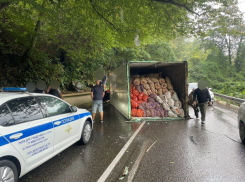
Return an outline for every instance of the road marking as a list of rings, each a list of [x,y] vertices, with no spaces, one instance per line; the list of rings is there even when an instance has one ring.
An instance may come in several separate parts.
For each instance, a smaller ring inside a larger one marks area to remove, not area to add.
[[[146,152],[148,152],[157,141],[157,139],[147,150]]]
[[[129,172],[128,181],[126,182],[132,182],[138,169],[142,159],[143,159],[143,157],[147,151],[146,149],[147,149],[149,143],[149,139],[148,141],[143,143],[145,144],[143,145],[140,153],[137,159],[136,160],[136,161],[133,166],[131,171]],[[156,142],[155,140],[154,144]]]
[[[97,182],[104,182],[108,177],[112,171],[115,167],[116,165],[124,154],[130,145],[133,141],[134,139],[142,128],[146,122],[147,121],[143,121],[142,123],[136,131],[124,146],[118,154],[111,163],[108,167],[104,172],[100,178],[99,178]]]

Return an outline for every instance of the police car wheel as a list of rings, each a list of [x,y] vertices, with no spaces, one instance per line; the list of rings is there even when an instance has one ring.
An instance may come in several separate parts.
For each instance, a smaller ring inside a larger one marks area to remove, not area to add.
[[[1,160],[0,163],[0,181],[3,182],[17,182],[18,178],[18,172],[16,167],[13,162],[6,160]]]
[[[85,121],[85,122],[82,133],[80,141],[81,144],[86,145],[88,142],[89,144],[89,141],[91,137],[92,129],[91,125],[89,121]]]

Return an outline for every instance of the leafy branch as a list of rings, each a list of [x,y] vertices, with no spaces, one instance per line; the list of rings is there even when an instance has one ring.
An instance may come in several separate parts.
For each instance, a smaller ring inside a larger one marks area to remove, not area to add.
[[[110,21],[101,14],[97,9],[94,4],[93,0],[90,0],[91,5],[94,11],[106,22],[114,28],[112,29],[118,30],[116,31],[127,32],[135,32],[135,30],[130,30],[126,31],[118,28]]]
[[[169,4],[171,4],[180,8],[184,8],[185,9],[189,12],[198,16],[199,16],[199,17],[209,13],[217,13],[217,11],[221,12],[223,12],[216,9],[207,10],[206,8],[202,10],[205,10],[201,13],[198,13],[191,9],[194,7],[195,2],[198,2],[195,0],[190,4],[187,2],[187,0],[186,1],[184,4],[176,2],[172,0],[152,0],[152,1],[164,3]],[[227,7],[229,6],[224,2],[223,4]]]
[[[194,11],[190,8],[186,5],[188,5],[187,2],[187,0],[185,4],[181,4],[171,0],[166,0],[168,1],[164,0],[151,0],[153,1],[169,4],[171,4],[181,8],[183,8],[190,12],[199,16],[200,16],[200,14]]]
[[[104,20],[109,24],[116,30],[119,31],[119,29],[111,22],[102,15],[96,8],[92,0],[90,0],[92,6],[95,12]]]

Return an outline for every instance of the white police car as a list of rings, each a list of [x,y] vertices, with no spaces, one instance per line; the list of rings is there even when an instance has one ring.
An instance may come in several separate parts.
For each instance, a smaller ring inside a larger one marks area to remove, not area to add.
[[[87,144],[89,141],[92,133],[93,123],[90,112],[84,109],[78,109],[74,106],[72,106],[60,99],[54,96],[46,94],[13,93],[8,92],[0,92],[0,182],[15,182],[22,176],[51,158],[78,141],[83,144]]]

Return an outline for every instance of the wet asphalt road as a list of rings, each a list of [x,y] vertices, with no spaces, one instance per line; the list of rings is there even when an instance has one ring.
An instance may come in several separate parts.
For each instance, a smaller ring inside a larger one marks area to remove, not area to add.
[[[199,119],[192,119],[188,121],[152,122],[146,122],[141,130],[107,179],[108,182],[112,182],[119,181],[126,166],[129,167],[129,174],[124,177],[123,181],[145,182],[156,181],[225,181],[229,182],[236,181],[245,181],[245,147],[241,143],[239,137],[236,118],[237,114],[233,113],[226,109],[216,106],[214,107],[209,107],[207,113],[206,124],[202,127]],[[95,122],[93,134],[90,145],[82,146],[75,144],[39,167],[22,177],[19,181],[24,182],[46,182],[53,181],[90,182],[97,181],[135,131],[139,128],[140,123],[126,123],[124,117],[111,106],[107,105],[105,108],[104,124]],[[190,107],[190,117],[195,115]]]

